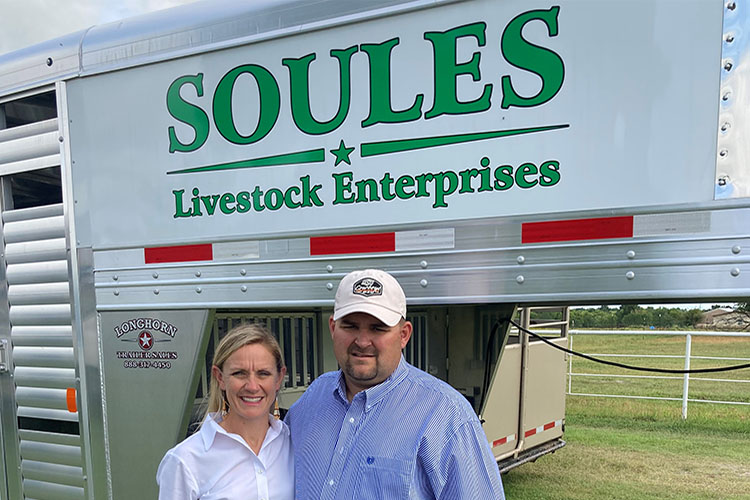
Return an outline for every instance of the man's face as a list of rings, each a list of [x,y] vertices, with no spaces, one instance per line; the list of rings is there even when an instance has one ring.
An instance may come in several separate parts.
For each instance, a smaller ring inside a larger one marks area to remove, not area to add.
[[[409,341],[412,331],[411,323],[403,320],[391,328],[373,316],[366,313],[352,313],[336,321],[331,317],[329,321],[335,356],[344,374],[350,396],[382,382],[393,373],[399,363],[402,350]]]

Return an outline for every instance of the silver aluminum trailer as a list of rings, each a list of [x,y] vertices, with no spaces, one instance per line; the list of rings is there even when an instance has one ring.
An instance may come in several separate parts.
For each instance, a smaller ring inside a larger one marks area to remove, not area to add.
[[[594,303],[730,300],[750,295],[747,249],[750,223],[746,62],[750,14],[747,0],[641,1],[400,0],[281,2],[209,1],[100,26],[0,57],[0,232],[3,238],[0,314],[0,499],[129,499],[155,497],[154,470],[165,450],[184,438],[205,385],[212,346],[235,321],[265,321],[281,339],[289,372],[280,400],[287,407],[319,373],[336,367],[325,326],[338,280],[352,268],[381,267],[393,273],[405,288],[416,333],[405,354],[411,362],[453,384],[474,403],[498,460],[524,460],[559,446],[564,418],[564,356],[520,334],[487,350],[491,325],[531,306]],[[488,356],[500,357],[486,392],[481,381]]]

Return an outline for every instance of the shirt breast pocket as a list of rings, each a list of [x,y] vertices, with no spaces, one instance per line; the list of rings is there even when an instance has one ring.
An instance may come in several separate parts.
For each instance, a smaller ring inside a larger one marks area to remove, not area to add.
[[[372,498],[393,500],[408,499],[412,474],[412,466],[414,462],[386,457],[374,456],[367,456],[360,465],[361,478],[360,485],[362,498]]]

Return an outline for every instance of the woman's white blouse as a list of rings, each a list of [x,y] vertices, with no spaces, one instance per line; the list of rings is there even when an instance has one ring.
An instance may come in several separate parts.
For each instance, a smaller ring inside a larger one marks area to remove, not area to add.
[[[159,500],[294,500],[294,468],[290,442],[290,433],[286,424],[269,416],[270,426],[257,456],[239,435],[229,433],[222,428],[215,419],[222,420],[217,414],[209,414],[198,432],[169,450],[160,463],[157,473],[157,482],[159,486]]]

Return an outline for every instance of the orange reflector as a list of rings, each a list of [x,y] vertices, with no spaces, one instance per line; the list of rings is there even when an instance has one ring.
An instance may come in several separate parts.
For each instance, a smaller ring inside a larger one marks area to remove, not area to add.
[[[66,400],[67,406],[68,411],[72,413],[77,413],[76,392],[76,388],[67,388]]]

